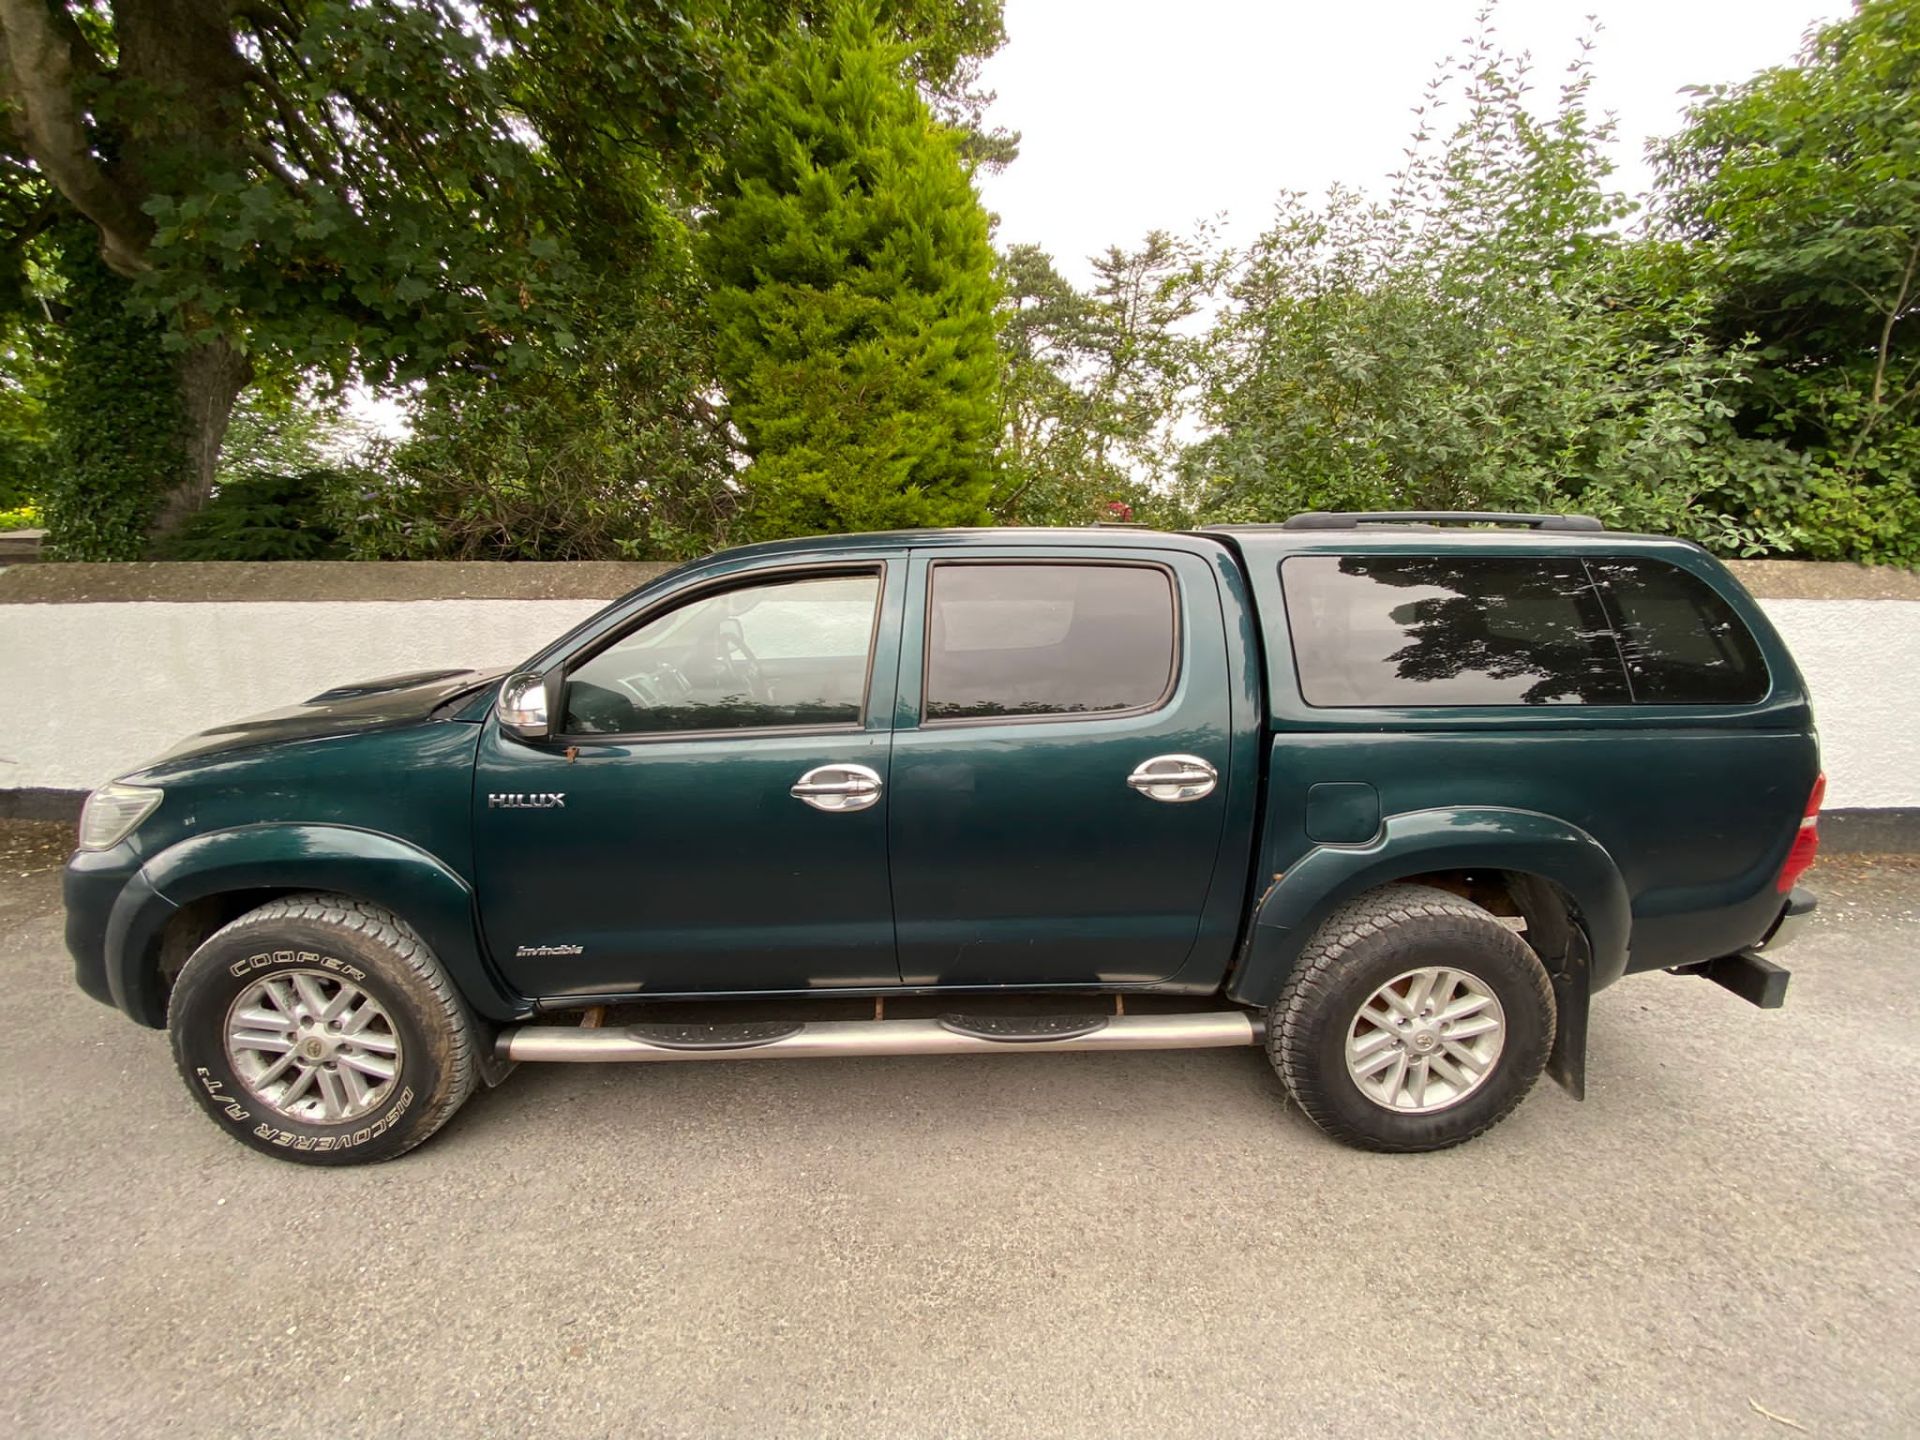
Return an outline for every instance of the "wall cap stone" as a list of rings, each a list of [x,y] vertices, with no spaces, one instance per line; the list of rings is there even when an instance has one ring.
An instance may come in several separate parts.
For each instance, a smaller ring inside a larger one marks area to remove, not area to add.
[[[1851,562],[1831,562],[1796,560],[1734,560],[1725,563],[1756,598],[1826,600],[1920,600],[1920,571],[1894,566],[1872,566]]]
[[[56,604],[130,602],[304,602],[458,600],[610,600],[643,584],[670,568],[663,562],[318,561],[314,562],[209,562],[41,563],[0,569],[0,604]],[[1920,600],[1920,571],[1842,562],[1747,560],[1727,564],[1756,598],[1827,600]]]
[[[0,571],[0,604],[61,604],[130,602],[308,602],[466,600],[606,600],[625,594],[671,568],[658,562],[316,561],[308,562],[45,562]]]

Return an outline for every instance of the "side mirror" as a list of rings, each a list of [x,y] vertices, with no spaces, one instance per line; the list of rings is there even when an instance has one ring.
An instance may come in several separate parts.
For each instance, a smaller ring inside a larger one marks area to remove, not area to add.
[[[521,672],[510,675],[501,685],[496,706],[501,730],[519,740],[545,740],[552,732],[553,712],[557,707],[561,685],[560,669],[545,672]]]

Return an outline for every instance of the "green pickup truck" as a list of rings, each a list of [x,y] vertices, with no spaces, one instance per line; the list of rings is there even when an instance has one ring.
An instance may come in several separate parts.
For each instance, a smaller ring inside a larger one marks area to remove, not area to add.
[[[1590,995],[1633,971],[1699,973],[1763,1008],[1781,1004],[1788,975],[1770,958],[1814,903],[1795,883],[1813,860],[1822,778],[1806,689],[1783,643],[1733,576],[1698,547],[1566,516],[1312,513],[1278,524],[1164,533],[1128,528],[870,533],[737,548],[675,570],[613,603],[507,675],[447,670],[342,686],[289,709],[206,732],[90,796],[66,876],[67,934],[81,988],[146,1026],[167,1028],[187,1088],[218,1123],[255,1149],[314,1164],[401,1155],[519,1061],[683,1061],[1261,1046],[1305,1115],[1343,1142],[1399,1152],[1468,1140],[1515,1109],[1543,1070],[1580,1096]]]

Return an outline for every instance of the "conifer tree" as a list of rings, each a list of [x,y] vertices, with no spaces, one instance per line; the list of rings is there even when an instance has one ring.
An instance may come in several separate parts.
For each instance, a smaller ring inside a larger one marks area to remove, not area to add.
[[[732,420],[751,455],[747,528],[755,537],[984,522],[998,428],[994,264],[986,220],[954,131],[937,123],[909,79],[902,52],[879,35],[870,12],[856,7],[792,32],[741,95],[735,139],[705,238],[720,367]]]

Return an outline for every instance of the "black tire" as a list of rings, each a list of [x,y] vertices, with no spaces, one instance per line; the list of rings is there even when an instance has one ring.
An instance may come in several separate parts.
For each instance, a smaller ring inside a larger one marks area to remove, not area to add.
[[[171,996],[168,1023],[176,1064],[191,1093],[214,1120],[243,1143],[280,1158],[319,1166],[366,1163],[395,1158],[426,1140],[459,1108],[474,1088],[476,1031],[464,1005],[427,945],[405,922],[380,907],[335,895],[305,894],[274,900],[236,919],[202,943],[184,966]],[[326,985],[347,981],[380,1007],[400,1053],[385,1095],[366,1113],[335,1123],[289,1114],[254,1093],[235,1067],[226,1043],[228,1018],[239,998],[262,979],[299,973]]]
[[[1556,1012],[1550,979],[1527,943],[1486,910],[1446,891],[1402,883],[1369,892],[1341,905],[1315,933],[1268,1013],[1267,1051],[1294,1101],[1323,1132],[1346,1143],[1378,1151],[1415,1152],[1447,1148],[1479,1135],[1510,1114],[1527,1095],[1544,1067],[1555,1038]],[[1465,972],[1493,992],[1505,1017],[1505,1040],[1484,1081],[1445,1107],[1418,1113],[1394,1110],[1366,1095],[1348,1071],[1346,1041],[1362,1006],[1382,987],[1409,971],[1434,966]]]

